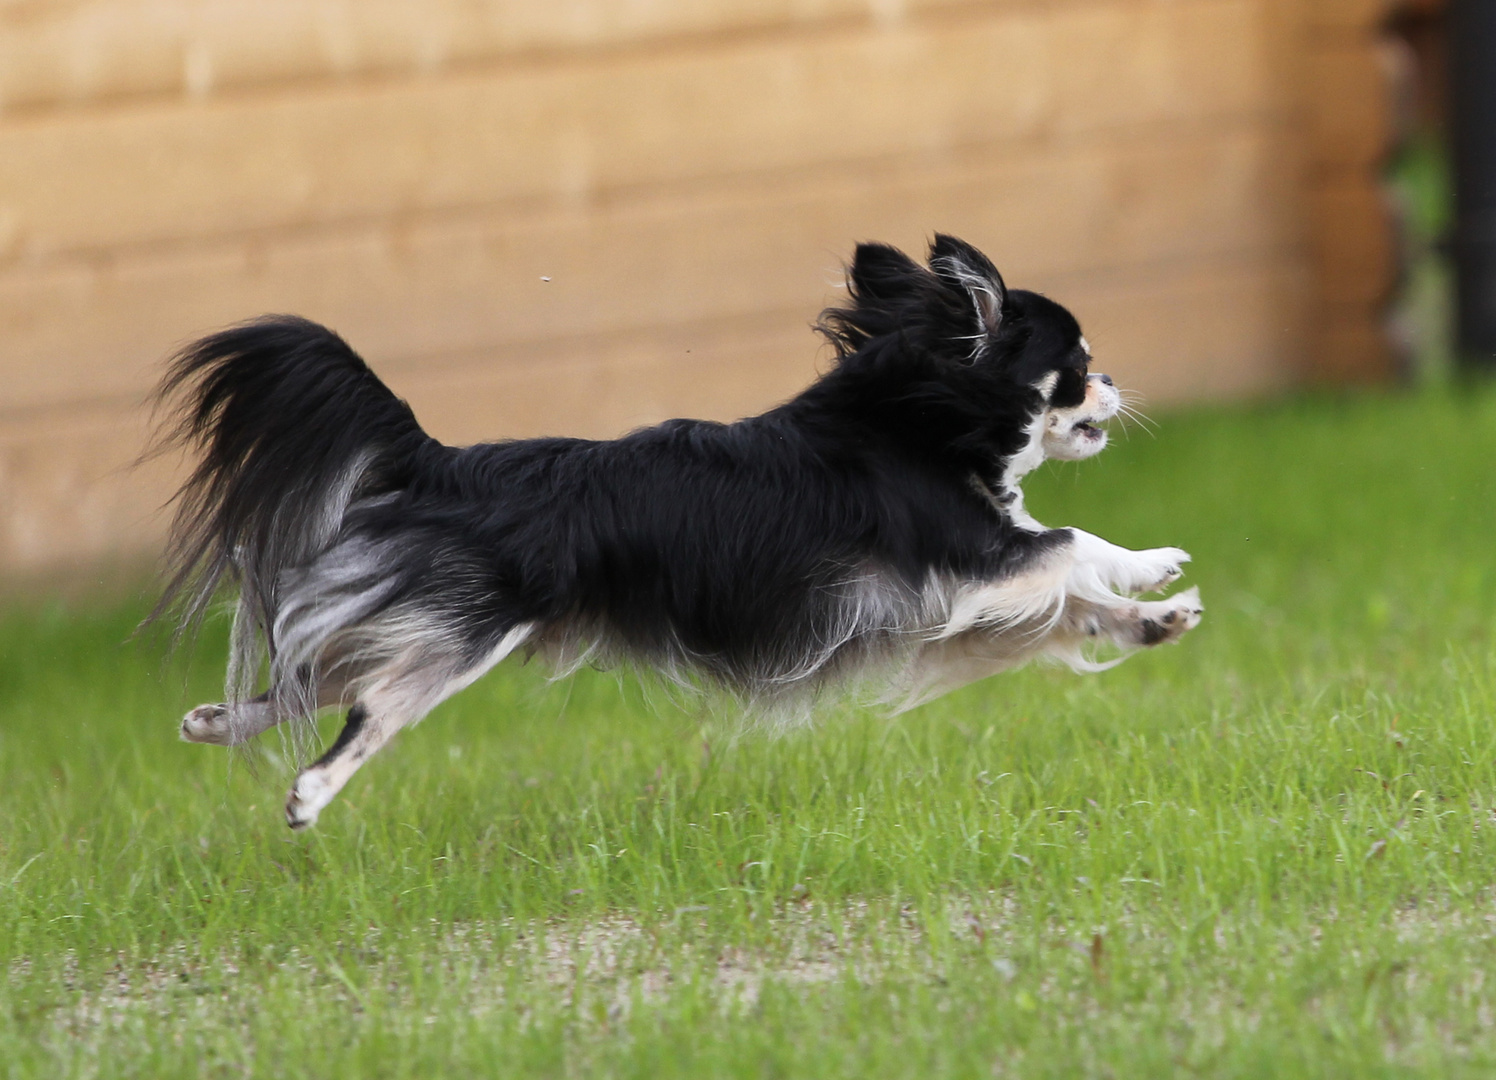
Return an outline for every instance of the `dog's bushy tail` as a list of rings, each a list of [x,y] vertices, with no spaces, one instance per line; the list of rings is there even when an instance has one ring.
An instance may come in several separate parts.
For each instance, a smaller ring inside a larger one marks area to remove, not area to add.
[[[219,586],[233,581],[241,589],[233,649],[238,660],[258,668],[258,648],[244,649],[258,632],[270,636],[284,571],[307,563],[334,541],[351,499],[400,488],[422,447],[435,443],[418,426],[411,409],[391,392],[337,334],[313,321],[275,314],[237,325],[191,344],[174,357],[158,391],[157,404],[174,409],[157,449],[182,445],[198,455],[198,464],[175,497],[176,512],[168,552],[170,576],[162,598],[147,621],[175,612],[179,636],[196,628]],[[240,679],[247,683],[257,672],[240,670]]]

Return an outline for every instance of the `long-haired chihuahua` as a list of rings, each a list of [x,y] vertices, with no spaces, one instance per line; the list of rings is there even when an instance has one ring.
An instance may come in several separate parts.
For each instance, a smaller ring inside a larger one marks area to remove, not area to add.
[[[1045,528],[1026,511],[1019,481],[1045,459],[1087,459],[1107,444],[1103,425],[1124,406],[1109,376],[1089,372],[1090,348],[1068,310],[1036,293],[1008,289],[988,258],[961,240],[938,234],[924,267],[889,245],[860,244],[848,275],[849,303],[825,311],[818,325],[837,351],[833,367],[799,395],[762,415],[727,424],[678,419],[603,442],[557,437],[448,447],[423,432],[412,412],[334,332],[294,316],[263,317],[202,339],[175,357],[160,393],[180,405],[172,436],[199,451],[199,463],[179,494],[170,555],[175,569],[160,606],[193,627],[223,584],[238,587],[226,702],[193,708],[180,725],[185,740],[230,746],[329,706],[346,706],[346,723],[331,747],[296,776],[285,810],[293,829],[310,825],[361,765],[396,734],[518,649],[568,668],[582,662],[637,664],[688,685],[722,690],[755,715],[800,716],[828,689],[862,688],[894,708],[907,708],[971,681],[1045,655],[1086,671],[1103,667],[1095,647],[1115,653],[1175,640],[1198,623],[1202,609],[1195,589],[1164,599],[1138,599],[1173,583],[1189,555],[1174,547],[1132,552],[1074,528]]]

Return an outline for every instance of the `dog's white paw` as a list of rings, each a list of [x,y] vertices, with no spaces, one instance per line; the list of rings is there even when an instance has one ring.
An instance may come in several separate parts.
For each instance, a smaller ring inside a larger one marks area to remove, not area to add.
[[[322,809],[329,803],[336,793],[324,774],[316,768],[311,768],[300,774],[289,792],[285,809],[287,825],[294,830],[305,829],[315,824]]]
[[[230,729],[230,716],[228,707],[222,704],[204,704],[193,709],[184,716],[180,729],[180,738],[187,742],[227,746],[232,744],[232,733]]]
[[[1197,588],[1192,588],[1165,600],[1144,603],[1139,606],[1139,637],[1141,645],[1150,646],[1178,640],[1184,634],[1198,625],[1204,612]]]
[[[1189,553],[1178,548],[1166,547],[1137,552],[1132,565],[1128,567],[1128,580],[1118,583],[1123,590],[1130,593],[1161,592],[1180,578],[1183,574],[1183,568],[1191,559]]]

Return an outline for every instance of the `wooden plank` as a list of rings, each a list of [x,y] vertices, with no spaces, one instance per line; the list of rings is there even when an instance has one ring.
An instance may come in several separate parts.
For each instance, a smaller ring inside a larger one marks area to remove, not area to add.
[[[1265,396],[1295,383],[1303,344],[1305,277],[1301,267],[1281,258],[1245,256],[1128,275],[1075,275],[1051,291],[1079,316],[1095,354],[1094,369],[1111,374],[1119,385],[1142,393],[1145,410],[1177,403]]]
[[[1395,374],[1395,363],[1385,324],[1385,307],[1396,278],[1396,255],[1390,215],[1378,173],[1393,139],[1392,84],[1378,28],[1392,6],[1379,0],[1319,0],[1308,9],[1306,104],[1309,122],[1306,137],[1310,182],[1304,193],[1316,297],[1304,373],[1312,380],[1331,383],[1381,381]]]
[[[1232,120],[1263,111],[1271,95],[1257,57],[1259,33],[1253,0],[1196,0],[1175,4],[998,8],[982,18],[912,25],[896,32],[861,30],[808,39],[730,41],[668,55],[620,55],[590,62],[506,68],[455,77],[204,102],[41,116],[0,123],[0,257],[17,258],[443,211],[504,202],[549,203],[595,200],[637,187],[909,154],[938,155],[978,143]]]
[[[1314,266],[1320,279],[1322,300],[1331,304],[1360,304],[1368,308],[1387,302],[1398,272],[1387,194],[1371,174],[1358,182],[1351,180],[1311,188],[1308,197]]]
[[[179,478],[179,461],[162,459],[136,470],[129,467],[145,442],[145,414],[117,408],[66,412],[21,421],[0,422],[0,566],[8,576],[51,568],[97,564],[108,559],[127,559],[158,550],[166,522],[156,512]]]
[[[61,260],[0,275],[0,336],[9,373],[5,401],[12,408],[65,401],[83,395],[144,394],[162,354],[175,342],[262,311],[295,310],[337,326],[374,357],[393,359],[505,347],[578,334],[602,335],[776,311],[810,320],[840,278],[840,263],[857,239],[877,238],[919,251],[934,228],[964,234],[993,254],[1014,284],[1040,284],[1085,270],[1157,265],[1245,253],[1290,253],[1297,240],[1284,212],[1276,138],[1244,125],[1172,139],[1050,146],[1010,161],[1003,151],[714,185],[529,217],[481,213],[418,218],[401,228],[360,227],[289,236],[272,242],[183,247],[105,261]]]
[[[1323,305],[1316,313],[1310,344],[1311,366],[1307,373],[1313,381],[1336,384],[1385,382],[1396,374],[1395,360],[1380,307],[1360,305]]]
[[[1375,31],[1381,27],[1399,5],[1398,0],[1314,0],[1306,5],[1307,22],[1310,27],[1318,31],[1343,32],[1358,32]]]
[[[686,415],[726,421],[759,412],[797,393],[834,359],[829,349],[796,310],[600,339],[561,340],[514,347],[499,355],[484,350],[425,363],[396,361],[377,365],[382,377],[413,405],[425,426],[444,441],[462,444],[501,437],[560,435],[607,437],[673,416]],[[1300,343],[1302,274],[1270,261],[1246,259],[1124,275],[1076,274],[1057,280],[1049,292],[1077,314],[1096,353],[1096,366],[1156,404],[1263,393],[1288,384]]]
[[[810,384],[831,353],[799,313],[771,313],[698,326],[666,328],[605,339],[571,339],[520,346],[498,354],[486,351],[441,358],[440,363],[396,363],[379,366],[380,375],[411,404],[425,427],[444,442],[466,444],[498,438],[565,435],[605,438],[677,415],[728,421],[763,411]]]
[[[1018,7],[1027,0],[662,0],[624,3],[612,0],[368,0],[334,5],[292,0],[74,0],[68,3],[0,5],[0,108],[105,101],[131,96],[184,94],[199,97],[279,83],[336,79],[423,76],[460,67],[579,52],[657,47],[689,47],[716,37],[773,34],[813,34],[841,26],[862,24],[892,30],[912,20],[999,6]],[[1131,0],[1103,0],[1124,7]]]
[[[1306,89],[1309,124],[1308,136],[1310,161],[1322,171],[1351,171],[1372,169],[1383,161],[1391,145],[1393,120],[1390,78],[1375,38],[1367,37],[1316,43],[1307,54],[1309,77]]]
[[[427,429],[450,443],[545,435],[607,437],[679,414],[727,421],[759,412],[797,393],[832,361],[829,350],[799,320],[770,317],[631,337],[612,346],[562,342],[519,350],[499,360],[481,353],[451,361],[436,371],[408,365],[381,366],[380,373],[414,408]],[[1285,327],[1284,311],[1294,309],[1289,276],[1271,264],[1245,263],[1203,268],[1197,275],[1152,275],[1129,281],[1076,280],[1057,295],[1079,314],[1097,353],[1097,366],[1156,406],[1174,402],[1267,393],[1288,384],[1294,377],[1295,329]]]

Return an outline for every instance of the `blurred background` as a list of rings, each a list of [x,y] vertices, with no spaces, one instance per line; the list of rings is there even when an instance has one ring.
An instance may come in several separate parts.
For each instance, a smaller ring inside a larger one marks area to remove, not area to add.
[[[920,253],[932,231],[954,232],[988,251],[1011,284],[1050,292],[1079,314],[1103,370],[1147,395],[1148,406],[1275,395],[1306,385],[1438,381],[1454,367],[1446,43],[1452,40],[1440,0],[133,0],[0,0],[0,578],[16,581],[146,563],[158,549],[177,461],[129,468],[149,437],[147,398],[166,354],[189,338],[263,311],[296,311],[340,330],[445,441],[560,433],[605,436],[680,413],[730,420],[792,395],[828,360],[808,325],[837,291],[853,243],[878,238]]]

